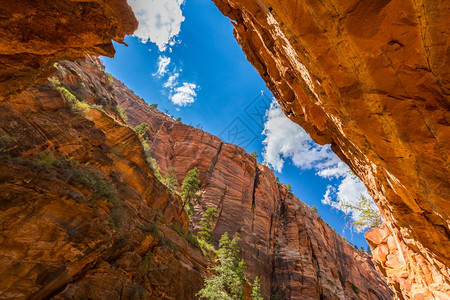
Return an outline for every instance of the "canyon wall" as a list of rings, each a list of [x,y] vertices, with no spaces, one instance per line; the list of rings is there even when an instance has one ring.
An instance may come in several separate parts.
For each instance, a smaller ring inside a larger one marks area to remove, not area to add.
[[[194,127],[183,124],[152,108],[115,80],[117,100],[127,113],[130,126],[134,127],[142,123],[149,123],[148,144],[164,176],[169,168],[174,168],[180,186],[187,172],[196,166],[200,171],[201,189],[201,199],[196,203],[192,227],[195,232],[205,210],[211,207],[217,208],[218,218],[214,225],[213,233],[216,243],[224,232],[239,233],[243,257],[247,267],[247,273],[251,279],[258,275],[261,279],[262,291],[266,299],[392,299],[391,292],[381,279],[371,261],[371,257],[363,251],[358,251],[341,237],[310,208],[289,192],[283,184],[277,182],[273,171],[263,165],[257,164],[256,159],[237,146],[222,142],[219,138]]]
[[[0,112],[0,299],[195,299],[195,295],[202,286],[208,260],[200,250],[188,243],[188,218],[182,207],[181,199],[156,178],[148,165],[141,142],[134,131],[123,123],[124,115],[117,113],[119,107],[111,95],[113,88],[107,75],[94,76],[58,65],[58,74],[63,72],[67,82],[61,82],[54,78],[50,82],[33,86],[1,103]],[[84,83],[74,93],[90,102],[79,102],[69,90],[73,82],[79,83],[82,78]],[[95,64],[90,67],[99,70]]]
[[[450,135],[449,116],[450,68],[449,34],[450,22],[450,2],[442,0],[434,1],[389,0],[383,1],[347,1],[213,0],[219,9],[232,20],[235,36],[249,60],[264,79],[288,117],[304,128],[318,144],[331,144],[334,152],[363,180],[386,221],[384,227],[367,235],[375,254],[375,258],[400,298],[441,299],[450,297],[450,188],[449,155]]]
[[[198,129],[180,123],[151,107],[104,71],[98,59],[88,56],[86,62],[62,62],[56,64],[57,72],[47,83],[36,85],[11,97],[0,105],[0,175],[1,234],[0,239],[0,297],[11,299],[84,299],[194,299],[208,273],[206,267],[211,264],[201,251],[188,242],[188,220],[179,198],[154,176],[147,163],[141,143],[132,128],[142,122],[149,122],[148,141],[164,175],[169,167],[175,167],[179,184],[187,171],[195,166],[200,169],[201,199],[196,203],[191,229],[195,232],[202,214],[208,207],[216,207],[220,215],[214,225],[215,244],[224,231],[238,234],[249,278],[260,276],[265,299],[296,299],[300,298],[327,299],[391,299],[392,294],[377,272],[369,256],[364,251],[358,251],[330,228],[311,208],[301,202],[275,179],[273,171],[256,163],[255,159],[237,146],[221,142],[218,138]]]
[[[53,63],[65,59],[70,60],[81,59],[88,53],[95,55],[113,56],[115,52],[111,40],[118,42],[123,42],[124,36],[133,33],[137,28],[138,23],[126,0],[86,0],[80,1],[54,0],[25,1],[0,1],[0,8],[0,76],[0,101],[4,98],[20,91],[38,81],[44,81],[54,72]]]

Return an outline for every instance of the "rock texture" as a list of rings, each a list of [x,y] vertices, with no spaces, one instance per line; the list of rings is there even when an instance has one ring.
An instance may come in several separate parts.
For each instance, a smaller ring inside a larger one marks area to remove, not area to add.
[[[149,123],[148,143],[152,150],[153,157],[158,161],[162,175],[166,174],[168,168],[174,168],[180,186],[188,170],[196,167],[200,170],[201,190],[201,200],[195,204],[195,212],[193,218],[193,230],[197,228],[203,212],[210,207],[216,208],[219,216],[215,223],[213,232],[216,242],[224,232],[239,233],[243,257],[246,263],[248,276],[252,279],[258,275],[261,279],[262,292],[267,299],[392,299],[392,293],[381,279],[367,253],[357,251],[320,218],[313,210],[287,191],[284,185],[276,182],[273,171],[262,165],[258,165],[255,159],[238,146],[222,142],[220,139],[201,130],[175,121],[170,117],[152,108],[115,80],[117,100],[127,113],[130,126],[136,126],[142,123]]]
[[[392,253],[387,262],[396,255],[402,257],[404,264],[388,267],[383,256],[381,266],[388,273],[394,269],[402,270],[403,276],[388,276],[399,297],[423,299],[442,299],[442,294],[449,298],[450,268],[450,181],[449,154],[450,136],[449,115],[450,69],[449,33],[450,23],[450,2],[442,0],[434,1],[387,0],[383,1],[345,1],[213,0],[220,10],[233,20],[235,37],[252,63],[275,95],[287,116],[306,130],[317,143],[331,145],[336,154],[349,164],[353,171],[364,181],[386,220],[382,236],[390,236],[397,244],[388,243]],[[378,247],[384,248],[385,239],[374,239],[381,243]]]
[[[85,0],[81,1],[67,0],[40,0],[38,1],[1,1],[0,6],[0,101],[5,97],[21,90],[39,80],[44,80],[55,70],[52,66],[54,62],[65,59],[72,60],[83,58],[85,54],[112,56],[115,52],[111,40],[122,42],[125,35],[133,33],[137,28],[137,21],[126,0]]]
[[[62,62],[57,65],[58,72],[48,83],[35,85],[4,102],[0,106],[0,268],[0,298],[15,299],[195,299],[205,277],[208,259],[185,240],[188,223],[178,195],[171,193],[151,172],[146,162],[140,141],[132,129],[124,124],[127,119],[131,127],[144,122],[149,122],[148,141],[164,175],[168,167],[176,167],[179,184],[188,170],[195,166],[200,169],[202,199],[196,204],[193,226],[195,232],[203,210],[215,206],[220,214],[213,227],[216,240],[225,232],[238,232],[249,277],[261,276],[264,299],[360,299],[391,299],[391,292],[376,271],[368,255],[355,249],[324,223],[312,209],[302,203],[281,184],[276,182],[273,171],[256,163],[255,159],[237,146],[220,142],[218,138],[193,127],[179,123],[148,105],[119,82],[105,73],[98,59],[87,56],[87,62]],[[125,108],[128,118],[122,113],[121,106]]]
[[[38,85],[11,97],[0,106],[0,299],[194,299],[205,275],[207,260],[198,248],[193,248],[182,235],[188,231],[188,220],[178,195],[174,194],[154,176],[147,164],[142,146],[135,132],[123,123],[120,117],[105,112],[111,107],[117,107],[114,98],[109,97],[110,102],[95,106],[95,101],[100,103],[113,92],[108,75],[91,63],[98,72],[94,75],[82,71],[79,64],[58,65],[58,75],[67,82],[59,82],[56,76],[51,83]],[[76,113],[66,106],[70,88],[80,97],[84,95],[92,103]]]

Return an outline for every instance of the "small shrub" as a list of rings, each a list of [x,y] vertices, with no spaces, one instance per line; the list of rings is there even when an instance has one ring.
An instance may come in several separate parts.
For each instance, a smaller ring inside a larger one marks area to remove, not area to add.
[[[11,147],[15,144],[15,140],[9,134],[5,133],[4,132],[1,136],[0,134],[0,151],[2,151],[6,150]]]
[[[107,77],[108,77],[108,81],[109,83],[113,83],[113,78],[112,74],[108,73],[106,73]]]
[[[115,109],[123,121],[126,123],[128,122],[128,117],[125,110],[121,105],[117,104],[117,107],[116,105]]]
[[[292,188],[290,184],[287,184],[286,188],[288,193],[292,193]]]
[[[160,237],[159,227],[158,226],[157,222],[155,222],[155,223],[149,226],[146,226],[141,229],[142,231],[146,233],[150,233],[154,236],[156,237]]]
[[[145,255],[143,260],[142,263],[141,262],[143,268],[145,272],[147,272],[150,266],[151,261],[150,254],[148,251]]]
[[[250,155],[256,159],[260,156],[256,153],[258,152],[253,151],[255,152],[251,152]]]
[[[318,208],[314,205],[313,204],[312,209],[317,213],[318,212]]]
[[[159,104],[152,104],[148,106],[153,109],[157,109],[158,105]]]
[[[138,125],[134,127],[134,129],[136,133],[137,133],[140,138],[143,138],[147,133],[149,129],[149,124],[147,123],[142,123]]]

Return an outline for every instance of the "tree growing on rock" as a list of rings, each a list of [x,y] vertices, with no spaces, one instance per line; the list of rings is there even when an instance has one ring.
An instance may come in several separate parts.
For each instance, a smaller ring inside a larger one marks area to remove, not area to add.
[[[245,268],[245,264],[240,255],[240,250],[238,244],[238,238],[236,233],[231,241],[227,233],[224,233],[221,238],[219,244],[219,248],[216,252],[217,257],[215,260],[215,266],[211,269],[215,273],[209,278],[205,279],[205,286],[199,291],[198,296],[202,299],[219,300],[232,299],[239,300],[244,299],[244,286],[246,282],[246,278],[244,274]]]
[[[212,238],[213,240],[212,231],[212,224],[217,217],[217,212],[216,208],[212,207],[207,209],[203,215],[202,219],[200,222],[200,228],[198,232],[199,237],[209,244],[212,244]]]
[[[196,200],[200,197],[196,194],[199,190],[199,184],[200,182],[198,178],[199,174],[199,170],[195,166],[195,168],[190,170],[187,174],[183,181],[181,188],[181,197],[183,201],[183,206],[190,217],[194,211],[194,205],[193,200]]]
[[[253,282],[252,290],[251,295],[251,299],[254,300],[264,300],[261,292],[260,281],[259,277],[257,276],[256,276]]]
[[[175,174],[176,169],[172,167],[171,167],[167,169],[167,172],[164,177],[164,182],[169,189],[175,192],[178,190],[178,183],[177,178]]]
[[[370,198],[365,197],[364,195],[360,195],[360,198],[354,203],[342,202],[341,205],[343,209],[348,211],[352,211],[353,216],[352,225],[356,230],[361,231],[368,228],[376,228],[382,224],[383,220],[379,211],[374,205]]]

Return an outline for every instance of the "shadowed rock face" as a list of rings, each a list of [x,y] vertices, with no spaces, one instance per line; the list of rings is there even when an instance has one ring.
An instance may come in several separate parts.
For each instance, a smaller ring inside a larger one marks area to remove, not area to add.
[[[53,0],[21,1],[0,1],[0,101],[5,97],[21,90],[39,80],[44,81],[54,70],[52,63],[64,59],[73,60],[82,58],[88,53],[95,55],[113,56],[115,52],[111,40],[122,42],[125,35],[133,33],[137,28],[137,21],[126,0],[87,0],[81,1]]]
[[[51,83],[36,85],[0,103],[0,298],[9,299],[150,299],[194,299],[205,275],[207,260],[197,248],[192,247],[180,233],[188,231],[188,220],[178,195],[174,194],[154,176],[147,164],[142,146],[135,132],[125,124],[115,111],[117,104],[112,96],[114,90],[107,75],[94,64],[89,65],[98,72],[94,75],[73,63],[71,67],[58,65],[58,74],[65,74],[66,82],[59,82],[56,76]],[[61,93],[62,87],[84,98],[97,108],[87,107],[76,113],[66,106],[67,93]],[[75,86],[83,80],[83,85]],[[60,91],[53,86],[59,85]]]
[[[450,1],[412,1],[408,0],[374,1],[347,1],[213,0],[220,10],[233,20],[235,37],[246,54],[274,94],[287,116],[300,125],[320,144],[331,144],[335,153],[350,165],[353,171],[364,181],[386,220],[386,229],[398,246],[388,259],[399,254],[405,262],[389,266],[383,263],[380,267],[402,273],[402,279],[398,276],[388,276],[398,295],[406,298],[423,297],[440,298],[443,293],[449,296],[450,236],[449,218],[450,212],[449,152],[450,138],[449,115],[450,71],[449,31],[450,25]]]

